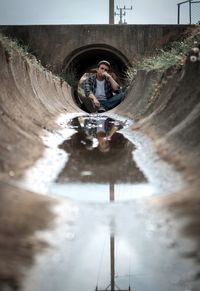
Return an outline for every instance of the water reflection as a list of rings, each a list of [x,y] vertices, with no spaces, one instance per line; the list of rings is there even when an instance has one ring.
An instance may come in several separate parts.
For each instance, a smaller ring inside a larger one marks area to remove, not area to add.
[[[133,184],[142,187],[143,192],[147,184],[146,178],[137,166],[132,157],[132,153],[136,147],[118,131],[127,124],[105,116],[91,116],[80,116],[73,119],[69,122],[69,127],[74,128],[78,131],[73,135],[59,147],[63,149],[69,154],[69,159],[63,170],[60,174],[56,182],[52,187],[52,192],[60,195],[82,200],[86,200],[91,201],[94,196],[97,203],[97,193],[100,197],[99,201],[103,201],[114,202],[119,193],[120,185],[124,185],[121,193],[123,197],[133,192]],[[103,277],[103,282],[98,280],[94,291],[113,290],[121,290],[116,282],[115,261],[115,249],[116,245],[115,240],[115,219],[110,217],[109,221],[109,245],[110,249],[106,248],[108,252],[106,256],[110,256],[110,270],[107,270]],[[127,286],[127,279],[122,285],[127,287],[124,291],[130,291],[130,284]],[[141,194],[141,188],[137,193]],[[82,194],[86,191],[86,195]],[[110,278],[106,275],[110,274]]]
[[[56,211],[59,217],[57,227],[46,235],[52,246],[47,252],[38,257],[36,266],[29,275],[22,291],[64,291],[68,290],[79,291],[129,290],[148,291],[160,290],[165,291],[200,290],[198,289],[190,289],[190,282],[185,284],[184,277],[192,269],[192,265],[186,263],[178,256],[175,248],[174,239],[171,235],[172,226],[168,217],[162,216],[147,206],[145,201],[136,201],[135,196],[142,197],[155,194],[154,186],[148,182],[144,175],[138,168],[132,157],[135,146],[119,132],[125,123],[106,117],[90,116],[84,116],[71,119],[69,126],[74,128],[78,131],[60,146],[69,153],[69,159],[63,171],[51,188],[51,193],[73,199],[62,199]],[[120,199],[129,200],[132,196],[135,202],[115,203]],[[106,203],[81,203],[86,202],[108,202]]]
[[[97,280],[97,285],[95,289],[95,291],[104,291],[109,290],[113,291],[117,290],[126,291],[131,291],[130,284],[130,280],[128,289],[124,290],[120,289],[118,285],[116,284],[115,277],[116,276],[115,271],[115,240],[114,231],[111,232],[110,233],[110,281],[109,285],[104,288],[106,289],[99,289],[98,285],[98,281]],[[114,184],[110,184],[109,193],[110,198],[110,202],[114,202],[115,200]],[[115,229],[115,220],[112,220],[111,223],[111,228]],[[130,268],[129,270],[129,278],[130,276]]]
[[[132,157],[132,152],[136,147],[118,131],[124,126],[124,123],[105,116],[94,117],[92,116],[81,116],[73,119],[70,123],[70,127],[76,128],[77,132],[70,139],[65,141],[60,147],[70,154],[68,162],[56,181],[60,183],[71,182],[82,182],[111,184],[120,183],[137,183],[146,182],[146,179],[144,175],[138,168]]]

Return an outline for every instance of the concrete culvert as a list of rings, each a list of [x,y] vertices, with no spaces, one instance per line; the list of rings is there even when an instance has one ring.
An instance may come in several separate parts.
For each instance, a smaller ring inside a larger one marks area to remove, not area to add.
[[[124,91],[126,86],[126,73],[127,69],[131,64],[123,54],[115,49],[115,48],[100,44],[96,46],[87,46],[82,48],[75,51],[69,56],[65,59],[62,71],[62,75],[67,82],[69,83],[73,90],[73,96],[74,100],[79,107],[85,111],[89,112],[85,106],[83,105],[82,98],[85,95],[84,90],[84,82],[86,78],[93,74],[96,74],[97,68],[97,64],[102,60],[106,60],[110,63],[111,67],[109,72],[114,79],[120,86]]]

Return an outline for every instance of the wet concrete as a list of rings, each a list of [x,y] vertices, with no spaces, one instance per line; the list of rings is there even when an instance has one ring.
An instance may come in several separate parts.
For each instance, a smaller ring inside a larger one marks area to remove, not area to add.
[[[158,290],[167,291],[198,290],[199,281],[196,277],[198,273],[198,267],[193,260],[187,259],[181,254],[186,248],[189,253],[194,248],[193,241],[184,239],[180,236],[177,243],[177,235],[178,223],[174,222],[168,212],[151,206],[151,197],[162,195],[170,195],[173,190],[181,189],[184,184],[180,176],[167,164],[159,159],[149,141],[142,135],[135,134],[129,130],[131,122],[120,116],[84,115],[79,115],[71,119],[69,117],[63,126],[73,130],[66,140],[60,143],[59,148],[67,154],[67,160],[56,180],[52,179],[48,187],[48,192],[59,200],[59,204],[54,210],[57,216],[57,223],[53,231],[42,232],[38,233],[38,238],[46,240],[51,247],[36,257],[36,264],[27,272],[22,291],[71,290],[75,291],[86,290],[130,290],[148,291]]]

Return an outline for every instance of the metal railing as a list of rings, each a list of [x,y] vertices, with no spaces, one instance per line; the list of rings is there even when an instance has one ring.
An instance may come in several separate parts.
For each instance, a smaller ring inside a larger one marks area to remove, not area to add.
[[[200,24],[200,1],[198,0],[186,0],[188,1],[183,1],[177,4],[178,8],[178,21],[177,19],[178,24],[184,23],[195,24]],[[183,22],[181,21],[182,19],[183,21]]]

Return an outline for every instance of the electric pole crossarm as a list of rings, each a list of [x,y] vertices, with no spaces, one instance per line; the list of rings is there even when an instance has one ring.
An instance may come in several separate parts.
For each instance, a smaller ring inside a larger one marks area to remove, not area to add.
[[[132,10],[133,9],[132,5],[131,7],[126,7],[124,4],[124,7],[119,7],[117,4],[116,9],[117,10],[119,10],[119,13],[116,13],[115,11],[115,16],[119,16],[120,17],[119,24],[123,24],[123,23],[125,24],[126,23],[124,18],[124,23],[122,20],[123,16],[127,15],[126,14],[127,9],[128,10]]]

